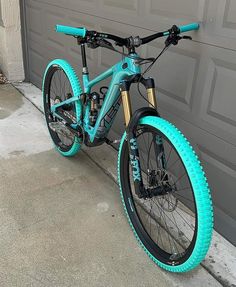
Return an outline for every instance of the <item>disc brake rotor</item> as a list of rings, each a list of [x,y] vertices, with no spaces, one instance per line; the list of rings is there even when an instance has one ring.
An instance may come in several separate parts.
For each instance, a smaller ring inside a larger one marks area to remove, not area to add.
[[[164,188],[163,189],[163,194],[154,197],[156,198],[158,203],[162,209],[168,212],[173,212],[176,208],[178,204],[178,200],[174,195],[174,194],[176,190],[176,185],[174,180],[173,175],[164,169],[160,169],[156,171],[155,170],[149,171],[149,186],[153,187],[153,185]]]

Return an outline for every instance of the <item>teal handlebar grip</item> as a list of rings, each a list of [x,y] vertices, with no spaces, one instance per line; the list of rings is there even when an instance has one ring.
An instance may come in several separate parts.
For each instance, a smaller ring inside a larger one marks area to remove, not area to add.
[[[63,33],[68,35],[84,37],[86,36],[86,30],[87,32],[86,28],[83,27],[79,28],[67,26],[61,25],[56,25],[55,30],[59,33]]]
[[[190,24],[182,26],[179,26],[180,32],[181,33],[187,32],[189,31],[198,30],[200,27],[199,23],[190,23]]]

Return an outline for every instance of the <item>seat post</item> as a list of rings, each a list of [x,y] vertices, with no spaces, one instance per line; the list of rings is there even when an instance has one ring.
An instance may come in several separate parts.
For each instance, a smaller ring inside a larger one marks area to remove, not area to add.
[[[81,47],[82,62],[83,68],[83,74],[88,74],[88,70],[86,57],[85,44],[83,43],[82,42]]]

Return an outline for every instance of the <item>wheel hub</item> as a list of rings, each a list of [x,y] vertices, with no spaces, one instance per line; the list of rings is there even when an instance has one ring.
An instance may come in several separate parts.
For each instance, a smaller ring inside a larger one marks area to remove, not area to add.
[[[154,197],[155,196],[162,196],[175,192],[176,188],[175,184],[171,184],[171,175],[168,174],[166,170],[162,169],[158,169],[160,170],[148,170],[148,186],[146,189],[147,197],[150,198]]]

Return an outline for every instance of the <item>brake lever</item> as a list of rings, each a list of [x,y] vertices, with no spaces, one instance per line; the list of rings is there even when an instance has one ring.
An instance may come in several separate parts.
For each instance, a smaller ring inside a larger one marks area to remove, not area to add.
[[[192,40],[192,37],[190,36],[182,36],[182,39],[191,40]]]
[[[109,48],[107,47],[112,48],[113,48],[113,47],[112,43],[104,39],[98,39],[97,42],[99,45],[100,46],[105,48]]]
[[[98,39],[97,42],[99,46],[110,49],[114,50],[114,48],[112,44],[113,43],[111,43],[108,41],[104,39]]]
[[[192,37],[190,36],[180,36],[173,33],[169,35],[165,42],[166,47],[170,46],[171,45],[177,45],[179,41],[183,39],[186,40],[192,40]]]

